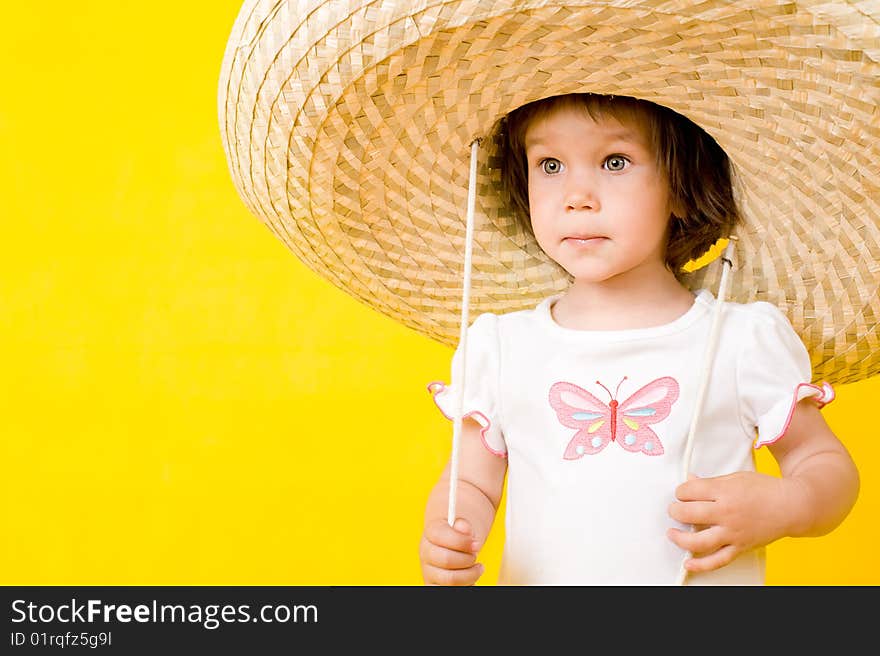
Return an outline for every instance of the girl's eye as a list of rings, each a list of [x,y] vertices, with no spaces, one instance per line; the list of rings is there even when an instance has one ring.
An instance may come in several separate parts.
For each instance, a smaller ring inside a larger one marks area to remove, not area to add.
[[[612,155],[605,159],[604,166],[607,170],[615,172],[624,170],[629,161],[622,155]]]
[[[563,168],[562,164],[558,159],[552,158],[548,158],[541,161],[540,166],[542,170],[545,174],[552,175],[559,173]]]

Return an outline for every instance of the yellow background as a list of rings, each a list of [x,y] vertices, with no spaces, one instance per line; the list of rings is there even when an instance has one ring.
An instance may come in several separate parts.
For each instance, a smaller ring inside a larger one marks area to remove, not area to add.
[[[3,229],[0,286],[0,434],[2,533],[0,584],[354,584],[420,584],[416,550],[425,498],[448,455],[452,428],[437,412],[424,386],[433,379],[448,380],[450,351],[366,308],[309,271],[244,208],[227,174],[216,113],[217,80],[224,48],[239,1],[134,3],[134,2],[12,3],[4,9],[4,37],[0,42],[0,217]],[[878,584],[878,451],[876,409],[880,378],[837,388],[838,399],[823,412],[859,462],[863,480],[860,501],[845,524],[823,538],[780,541],[769,549],[768,581],[772,584]],[[486,547],[484,583],[495,582],[502,536],[497,530]],[[775,470],[763,452],[759,461],[766,472]]]

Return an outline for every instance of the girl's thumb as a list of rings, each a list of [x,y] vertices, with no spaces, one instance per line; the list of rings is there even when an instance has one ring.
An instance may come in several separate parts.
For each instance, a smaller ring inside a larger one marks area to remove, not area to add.
[[[470,524],[466,519],[462,518],[457,518],[453,524],[453,528],[459,532],[463,533],[467,535],[471,536],[473,535],[472,528]]]

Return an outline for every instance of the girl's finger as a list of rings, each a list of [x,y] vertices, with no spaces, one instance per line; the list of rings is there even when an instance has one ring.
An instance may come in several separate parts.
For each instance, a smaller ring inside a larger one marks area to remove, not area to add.
[[[711,525],[716,522],[715,513],[717,510],[717,503],[709,501],[690,501],[688,502],[674,502],[669,506],[668,511],[671,518],[684,524],[699,525]]]
[[[423,564],[423,577],[426,583],[430,585],[455,586],[465,586],[472,585],[477,581],[484,571],[484,566],[478,562],[470,568],[458,570],[449,570],[438,568],[428,564]]]
[[[473,566],[476,560],[476,554],[452,550],[426,541],[421,558],[423,562],[432,566],[444,569],[453,570],[459,570],[468,568]]]
[[[697,556],[709,554],[724,546],[726,542],[723,537],[723,530],[716,526],[694,531],[686,531],[675,528],[671,528],[666,532],[671,541],[681,548]]]
[[[675,497],[681,501],[710,501],[714,500],[715,493],[713,479],[698,478],[691,475],[687,481],[677,486],[675,490]]]
[[[457,518],[453,524],[453,529],[463,534],[473,536],[473,530],[470,524],[467,519],[461,518]]]
[[[431,543],[461,552],[470,553],[476,551],[475,546],[475,538],[470,532],[466,533],[459,531],[452,527],[443,519],[438,521],[429,523],[425,528],[425,536]],[[458,519],[456,523],[464,521]]]
[[[690,572],[705,572],[715,570],[728,564],[733,561],[737,554],[736,548],[732,545],[726,545],[709,554],[697,556],[689,559],[685,562],[685,568]]]

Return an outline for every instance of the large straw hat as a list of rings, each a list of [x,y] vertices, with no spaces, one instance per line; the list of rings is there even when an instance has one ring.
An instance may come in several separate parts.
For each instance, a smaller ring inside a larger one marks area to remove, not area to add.
[[[700,124],[730,154],[745,188],[740,197],[746,221],[740,232],[728,299],[740,302],[767,300],[783,309],[810,351],[815,379],[841,383],[863,379],[880,371],[878,282],[880,277],[880,2],[619,0],[611,2],[532,0],[396,0],[300,1],[246,0],[233,28],[220,75],[219,112],[223,142],[235,185],[248,207],[310,268],[364,303],[430,337],[452,346],[459,334],[469,143],[490,133],[496,120],[517,106],[544,97],[573,92],[630,95],[667,106]],[[521,310],[566,287],[569,276],[545,256],[499,201],[496,172],[487,167],[486,148],[481,148],[471,301],[472,313]],[[687,276],[690,288],[715,288],[720,269],[712,264]]]

